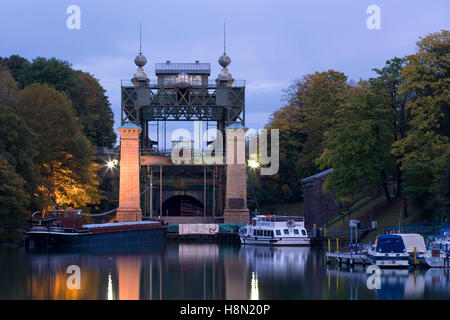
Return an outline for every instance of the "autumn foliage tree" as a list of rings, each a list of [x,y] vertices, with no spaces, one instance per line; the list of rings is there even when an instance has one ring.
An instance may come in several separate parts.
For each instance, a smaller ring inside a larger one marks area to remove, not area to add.
[[[20,94],[17,111],[25,119],[27,124],[38,135],[37,144],[38,153],[36,160],[40,171],[41,183],[36,190],[37,194],[36,198],[39,202],[38,207],[48,208],[55,205],[61,208],[69,207],[80,208],[86,207],[86,204],[94,204],[100,202],[100,196],[97,189],[99,182],[96,173],[97,166],[93,161],[93,152],[90,142],[83,133],[79,122],[70,103],[63,94],[45,84],[43,85],[35,83],[25,88]]]

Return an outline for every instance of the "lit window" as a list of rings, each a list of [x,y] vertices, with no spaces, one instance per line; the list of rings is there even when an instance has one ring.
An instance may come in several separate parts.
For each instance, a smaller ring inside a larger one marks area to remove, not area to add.
[[[189,83],[194,86],[201,86],[202,82],[201,76],[199,75],[189,75]]]

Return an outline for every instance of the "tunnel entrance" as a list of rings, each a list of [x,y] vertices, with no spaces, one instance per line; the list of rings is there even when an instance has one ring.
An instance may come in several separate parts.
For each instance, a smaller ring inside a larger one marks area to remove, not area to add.
[[[178,195],[170,198],[163,202],[162,210],[164,215],[173,216],[203,216],[203,204],[198,200],[191,196],[185,195]]]

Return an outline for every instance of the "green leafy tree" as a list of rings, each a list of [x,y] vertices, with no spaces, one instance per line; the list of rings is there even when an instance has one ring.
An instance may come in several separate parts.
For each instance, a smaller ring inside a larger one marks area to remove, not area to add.
[[[450,82],[449,78],[450,64],[450,31],[443,31],[429,35],[417,42],[418,49],[417,53],[407,56],[405,65],[402,71],[399,93],[404,96],[408,97],[406,107],[411,119],[407,125],[406,137],[394,143],[393,154],[398,158],[404,173],[404,190],[417,204],[427,209],[437,206],[436,195],[441,181],[443,169],[447,163],[450,153],[450,145],[449,141],[450,131],[449,121],[450,115]]]
[[[97,80],[87,73],[73,70],[70,64],[66,61],[59,60],[55,58],[46,59],[42,57],[38,57],[31,62],[19,56],[14,55],[5,60],[13,76],[22,89],[35,82],[50,86],[61,92],[65,93],[71,101],[76,114],[80,119],[84,133],[94,145],[98,146],[113,147],[116,141],[116,135],[113,130],[114,118],[108,99],[105,95],[105,91],[101,86]]]
[[[34,82],[33,76],[31,70],[31,63],[26,59],[17,55],[13,55],[8,58],[4,59],[4,63],[10,70],[12,75],[19,85],[19,88],[22,89],[26,86]]]
[[[349,86],[346,74],[332,70],[325,72],[318,72],[304,76],[302,80],[297,82],[294,86],[295,91],[291,98],[290,103],[301,109],[303,120],[301,123],[300,130],[305,137],[302,147],[301,153],[298,158],[296,166],[297,171],[302,177],[306,177],[316,173],[319,169],[316,163],[316,159],[320,157],[325,147],[325,132],[332,128],[336,125],[335,110],[344,101]]]
[[[260,176],[262,189],[268,192],[262,198],[268,203],[284,201],[294,201],[299,199],[301,193],[300,176],[295,169],[302,150],[302,143],[304,143],[305,135],[302,134],[300,127],[302,123],[303,117],[301,109],[292,105],[287,105],[274,113],[266,127],[268,129],[279,129],[279,139],[280,143],[279,150],[279,169],[277,174],[273,176]],[[280,192],[285,184],[292,191],[288,193]]]
[[[406,97],[399,95],[399,88],[401,81],[401,73],[405,60],[397,57],[390,60],[386,61],[386,65],[381,69],[376,68],[372,69],[378,74],[378,77],[370,79],[371,87],[375,93],[382,96],[387,107],[390,106],[393,112],[392,123],[392,133],[394,137],[394,141],[398,141],[406,137],[406,126],[408,119],[405,105],[406,103]],[[397,179],[397,196],[402,195],[402,179],[401,160],[397,158],[396,161],[396,170],[395,175]]]
[[[16,240],[18,237],[18,230],[24,223],[25,217],[27,213],[26,207],[27,208],[29,197],[24,188],[25,181],[15,171],[14,166],[9,163],[4,157],[0,155],[0,241],[5,241]]]
[[[261,177],[262,186],[272,194],[276,196],[274,201],[298,201],[301,197],[301,179],[318,172],[319,168],[315,161],[322,153],[325,145],[325,132],[336,125],[336,119],[334,113],[337,107],[344,99],[347,91],[350,87],[344,74],[333,70],[325,72],[317,72],[313,74],[308,74],[288,88],[286,92],[287,105],[273,113],[266,128],[280,129],[280,166],[278,174],[272,177]]]
[[[450,215],[450,160],[449,160],[443,172],[441,184],[439,189],[438,200],[440,205],[442,206],[443,216],[444,219]]]
[[[16,172],[23,178],[25,182],[24,187],[28,194],[33,194],[40,179],[39,169],[35,162],[38,152],[36,145],[37,137],[33,130],[27,124],[22,117],[19,116],[14,108],[6,106],[0,106],[0,137],[0,155],[15,167]]]
[[[383,97],[375,93],[368,82],[362,81],[357,85],[349,90],[348,96],[335,112],[337,125],[326,132],[326,147],[317,162],[322,169],[332,167],[333,171],[327,178],[323,186],[325,192],[335,190],[337,199],[345,203],[353,201],[365,195],[371,196],[383,187],[386,199],[391,201],[388,185],[388,178],[394,168],[394,161],[390,152],[394,137],[392,133],[392,122],[394,110],[386,104]]]
[[[112,148],[114,146],[117,137],[113,130],[114,120],[114,115],[111,109],[109,101],[104,90],[93,76],[85,72],[77,71],[75,73],[77,81],[74,89],[75,93],[71,95],[71,100],[76,111],[83,125],[83,130],[86,135],[94,145]]]

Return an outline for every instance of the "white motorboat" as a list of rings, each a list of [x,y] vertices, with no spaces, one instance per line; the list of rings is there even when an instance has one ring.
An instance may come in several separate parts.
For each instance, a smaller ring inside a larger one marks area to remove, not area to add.
[[[438,249],[432,249],[428,251],[423,255],[428,266],[434,268],[446,268],[450,267],[450,257],[445,251]]]
[[[378,236],[373,246],[369,249],[368,253],[368,257],[372,264],[382,267],[409,267],[409,258],[410,256],[407,251],[402,237],[397,234],[386,234]]]
[[[415,265],[417,261],[417,263],[421,265],[426,265],[425,258],[424,260],[424,255],[427,249],[423,236],[419,234],[413,233],[400,233],[396,235],[402,237],[404,245],[410,257],[409,261],[411,265]],[[415,262],[414,258],[417,260]]]
[[[446,268],[450,267],[450,231],[447,229],[441,229],[440,235],[428,237],[429,246],[428,244],[429,249],[424,255],[425,260],[427,265],[434,268],[440,268],[438,267]]]
[[[252,224],[244,227],[239,230],[239,234],[242,244],[260,245],[279,246],[297,246],[310,245],[311,242],[304,225],[304,218],[296,216],[259,215],[252,219]]]

